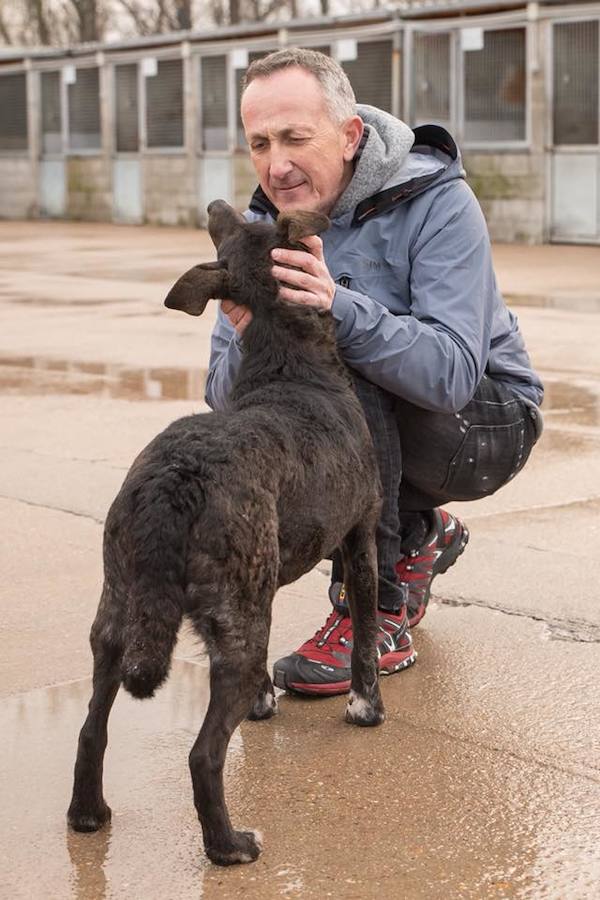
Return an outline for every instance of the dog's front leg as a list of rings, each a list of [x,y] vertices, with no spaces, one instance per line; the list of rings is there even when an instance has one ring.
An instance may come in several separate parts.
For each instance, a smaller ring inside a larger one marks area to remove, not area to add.
[[[260,720],[267,719],[275,715],[279,711],[272,681],[268,673],[265,673],[263,682],[256,698],[248,715],[248,719],[253,720]]]
[[[357,526],[347,535],[342,544],[344,567],[344,576],[351,614],[354,640],[351,659],[352,677],[350,695],[345,716],[347,722],[363,726],[378,725],[384,721],[385,713],[379,687],[379,677],[377,651],[377,557],[374,522],[368,521]]]

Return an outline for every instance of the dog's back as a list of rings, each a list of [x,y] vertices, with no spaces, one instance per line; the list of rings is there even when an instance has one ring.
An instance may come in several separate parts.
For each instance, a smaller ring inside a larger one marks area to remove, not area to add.
[[[329,555],[374,502],[375,469],[368,434],[358,405],[349,385],[330,393],[326,386],[315,388],[285,380],[261,388],[228,411],[196,415],[176,421],[150,443],[135,462],[109,512],[105,534],[107,581],[122,584],[121,595],[128,598],[123,673],[125,687],[137,696],[149,696],[166,677],[179,623],[183,614],[199,619],[225,593],[232,595],[249,583],[265,577],[277,587],[295,580]]]

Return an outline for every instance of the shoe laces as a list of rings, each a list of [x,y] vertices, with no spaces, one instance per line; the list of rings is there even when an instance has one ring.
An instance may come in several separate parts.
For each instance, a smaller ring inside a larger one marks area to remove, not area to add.
[[[430,566],[433,564],[433,555],[430,553],[420,553],[419,550],[412,550],[396,563],[396,573],[401,582],[407,583],[425,578],[431,577],[431,572],[425,572],[416,568],[424,563]]]
[[[352,623],[349,615],[346,615],[334,608],[328,617],[324,625],[316,631],[314,636],[303,646],[314,645],[320,649],[327,648],[331,645],[338,644],[344,645],[349,643],[352,639]],[[349,638],[345,637],[349,634]]]

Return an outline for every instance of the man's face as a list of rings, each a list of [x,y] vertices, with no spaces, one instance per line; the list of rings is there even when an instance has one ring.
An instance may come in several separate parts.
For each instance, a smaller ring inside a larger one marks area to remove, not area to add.
[[[262,189],[280,212],[299,209],[329,213],[352,177],[352,161],[362,134],[363,124],[357,115],[340,125],[331,120],[319,82],[311,73],[298,67],[292,67],[252,81],[242,96],[241,113],[252,160]]]

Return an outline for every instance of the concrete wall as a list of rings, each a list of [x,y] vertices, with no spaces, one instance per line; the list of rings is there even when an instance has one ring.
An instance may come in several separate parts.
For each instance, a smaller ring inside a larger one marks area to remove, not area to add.
[[[234,161],[234,203],[237,209],[243,210],[247,207],[253,192],[257,184],[256,174],[249,157],[247,154],[237,152]]]
[[[480,152],[464,154],[468,181],[480,201],[493,240],[506,242],[541,243],[545,238],[545,184],[543,155],[522,152],[497,154]],[[154,224],[196,227],[201,219],[199,208],[203,203],[198,183],[202,161],[197,170],[187,155],[156,154],[142,157],[144,221]],[[111,221],[113,213],[111,162],[103,156],[91,157],[70,157],[66,159],[67,192],[65,216],[71,219],[93,221]],[[32,164],[28,158],[0,157],[0,218],[30,218],[39,216],[38,187]],[[249,157],[243,153],[236,153],[232,161],[234,205],[241,210],[245,208],[257,182]]]
[[[545,223],[545,184],[543,155],[523,152],[519,153],[465,153],[464,160],[468,181],[479,200],[488,224],[492,239],[496,241],[534,244],[543,242]]]
[[[198,222],[197,200],[198,192],[196,180],[197,174],[188,156],[184,155],[159,154],[143,157],[143,180],[145,221],[154,224],[167,225],[196,226]]]
[[[37,186],[34,166],[29,157],[18,157],[0,156],[0,218],[18,219],[34,217],[37,213]]]
[[[108,157],[98,156],[88,157],[66,157],[66,218],[77,220],[92,221],[110,221],[112,217],[112,183],[110,161]]]

